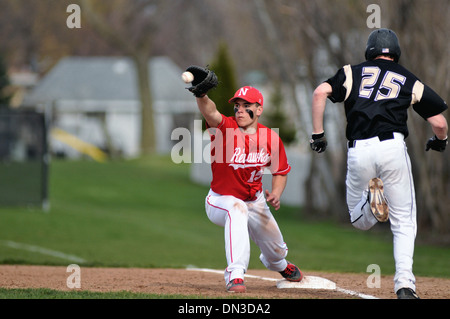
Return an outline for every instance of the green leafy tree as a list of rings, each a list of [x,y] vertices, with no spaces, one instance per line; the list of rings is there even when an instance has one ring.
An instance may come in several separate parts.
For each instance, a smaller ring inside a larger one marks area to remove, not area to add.
[[[282,92],[279,83],[275,87],[274,91],[269,98],[270,108],[264,115],[264,124],[270,128],[279,130],[279,135],[285,145],[291,144],[295,141],[296,131],[293,125],[289,123],[289,120],[286,113],[283,109],[283,104],[284,100]]]
[[[234,108],[227,102],[234,94],[238,88],[232,59],[228,51],[228,46],[224,43],[220,43],[216,55],[209,67],[217,76],[220,84],[214,89],[208,92],[208,95],[216,104],[218,111],[226,116],[234,116]]]

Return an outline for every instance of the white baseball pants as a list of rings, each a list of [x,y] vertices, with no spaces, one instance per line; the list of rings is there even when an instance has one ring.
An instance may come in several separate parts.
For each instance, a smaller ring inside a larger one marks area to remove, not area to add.
[[[225,284],[236,278],[244,279],[244,275],[248,267],[250,255],[250,239],[252,239],[261,250],[260,258],[261,262],[270,270],[281,272],[287,267],[287,262],[285,259],[288,249],[277,223],[270,210],[267,204],[263,192],[260,193],[255,201],[243,201],[232,196],[224,196],[216,193],[210,190],[206,198],[205,203],[206,212],[209,219],[215,224],[224,227],[225,248],[227,264],[224,274]]]
[[[378,222],[371,212],[367,197],[369,180],[375,177],[381,178],[384,185],[384,192],[389,208],[389,218],[391,230],[393,234],[393,251],[396,269],[394,280],[395,292],[401,288],[408,287],[415,290],[415,278],[412,271],[415,238],[417,230],[416,221],[416,210],[415,193],[410,161],[403,135],[399,133],[394,133],[394,139],[387,140],[380,142],[378,137],[356,141],[355,147],[348,149],[346,188],[347,192],[347,201],[351,222],[356,228],[364,230],[369,229]]]

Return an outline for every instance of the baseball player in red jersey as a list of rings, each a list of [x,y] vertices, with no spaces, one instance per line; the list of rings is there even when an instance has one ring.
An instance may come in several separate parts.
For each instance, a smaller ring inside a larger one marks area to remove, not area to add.
[[[224,228],[227,265],[224,274],[227,291],[232,292],[245,292],[244,277],[248,267],[250,252],[250,238],[261,249],[260,260],[268,269],[279,272],[288,281],[302,281],[303,275],[297,266],[285,260],[288,249],[277,223],[268,207],[267,202],[277,210],[280,208],[280,198],[286,185],[287,175],[291,168],[288,162],[282,141],[276,133],[258,122],[263,110],[263,95],[255,88],[246,86],[239,89],[229,101],[234,105],[235,117],[226,117],[218,111],[214,102],[204,93],[196,94],[198,107],[205,119],[211,136],[212,176],[211,188],[205,200],[205,207],[208,218],[214,223]],[[262,177],[265,167],[269,169],[272,175],[272,190],[263,192]]]
[[[323,118],[327,97],[333,102],[344,102],[347,124],[346,134],[348,141],[347,175],[346,179],[347,201],[351,222],[357,229],[368,230],[378,222],[390,222],[393,239],[395,266],[394,289],[399,299],[418,299],[415,289],[415,278],[412,272],[414,244],[417,229],[415,193],[411,164],[405,142],[408,135],[407,120],[407,112],[410,105],[425,120],[429,123],[435,135],[427,141],[425,150],[444,151],[447,144],[448,123],[442,113],[448,108],[445,102],[430,88],[424,84],[414,75],[398,63],[401,52],[398,38],[391,29],[379,29],[372,32],[368,39],[366,49],[366,61],[357,65],[347,65],[340,69],[334,76],[318,86],[314,92],[312,109],[313,133],[310,143],[313,150],[320,153],[325,151],[327,145],[323,125]]]

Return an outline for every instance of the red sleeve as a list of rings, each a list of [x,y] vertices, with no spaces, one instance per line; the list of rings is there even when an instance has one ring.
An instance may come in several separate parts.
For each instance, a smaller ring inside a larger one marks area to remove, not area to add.
[[[223,129],[227,127],[227,125],[223,125],[228,121],[230,120],[228,119],[232,119],[231,118],[224,116],[226,115],[221,114],[222,118],[222,120],[216,128],[223,131]],[[206,129],[210,129],[211,128],[207,122],[205,120],[206,128]]]
[[[274,171],[272,171],[272,175],[286,175],[290,172],[291,168],[287,160],[287,158],[284,147],[281,143],[281,146],[279,156],[279,162],[278,169]]]

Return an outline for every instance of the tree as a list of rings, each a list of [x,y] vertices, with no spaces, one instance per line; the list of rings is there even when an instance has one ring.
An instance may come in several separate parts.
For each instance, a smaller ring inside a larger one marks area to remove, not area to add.
[[[216,88],[208,92],[208,96],[216,103],[218,111],[226,116],[234,116],[234,108],[227,102],[235,93],[238,88],[233,63],[230,55],[229,54],[227,45],[223,42],[221,42],[218,47],[216,55],[212,62],[211,61],[210,69],[214,71],[218,78],[219,84]]]
[[[277,129],[280,137],[285,145],[291,144],[295,141],[296,135],[296,130],[293,124],[289,119],[288,116],[283,108],[284,98],[283,93],[281,89],[280,84],[276,83],[273,92],[269,97],[269,101],[271,108],[264,116],[263,124],[273,129]]]
[[[153,46],[153,42],[158,32],[158,26],[170,18],[173,9],[179,2],[156,0],[144,0],[131,2],[122,0],[107,1],[109,2],[94,0],[81,0],[81,5],[82,11],[93,28],[105,40],[124,54],[130,57],[134,63],[136,71],[139,97],[141,104],[141,155],[151,154],[155,152],[156,148],[155,126],[153,112],[152,96],[148,66],[149,59],[152,54]]]

